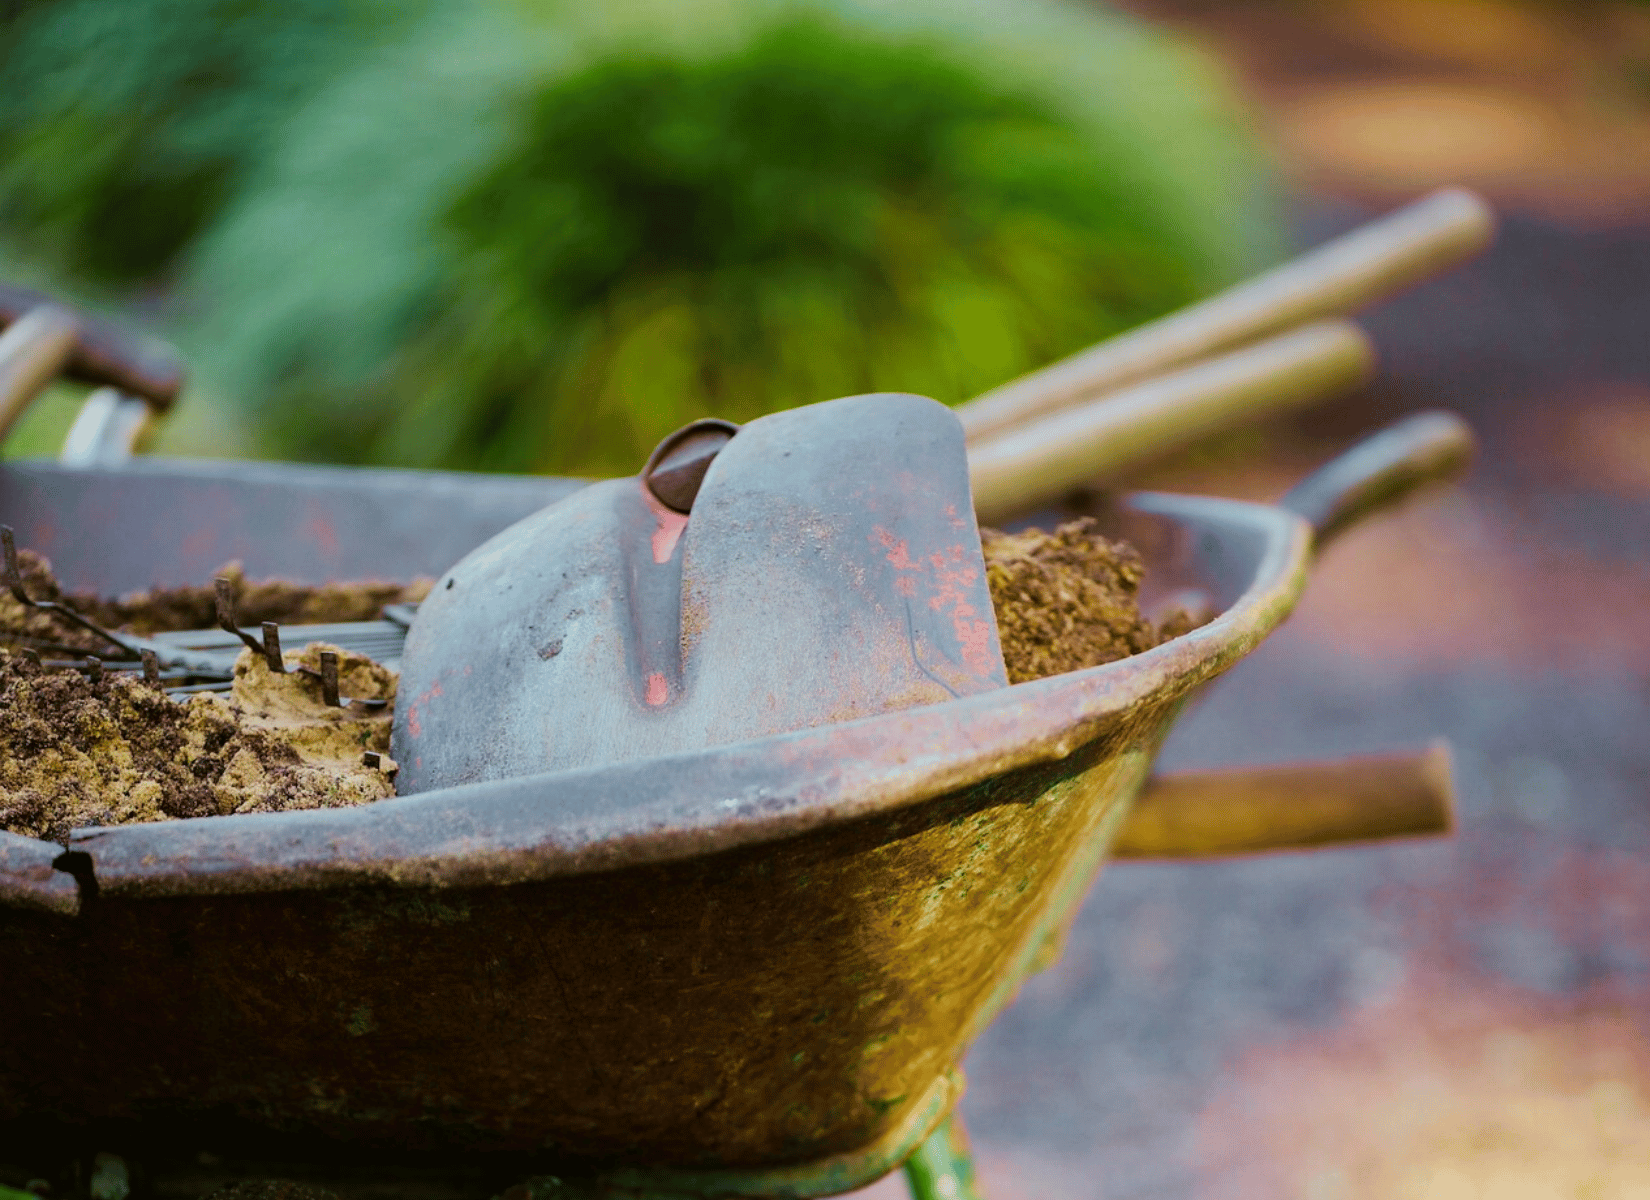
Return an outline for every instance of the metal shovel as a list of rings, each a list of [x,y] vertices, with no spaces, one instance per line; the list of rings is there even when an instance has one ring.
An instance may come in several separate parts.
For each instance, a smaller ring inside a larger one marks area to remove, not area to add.
[[[392,753],[402,766],[401,793],[594,765],[735,742],[970,695],[1007,684],[973,511],[962,426],[945,406],[916,396],[885,394],[840,399],[763,417],[739,429],[721,422],[698,422],[662,444],[641,476],[598,483],[500,533],[451,568],[421,607],[406,642]]]

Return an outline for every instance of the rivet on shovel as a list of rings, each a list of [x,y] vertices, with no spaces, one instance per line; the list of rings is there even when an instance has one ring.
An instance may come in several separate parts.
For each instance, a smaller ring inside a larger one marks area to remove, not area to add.
[[[662,504],[678,513],[688,513],[712,461],[739,429],[737,424],[719,419],[707,418],[692,422],[661,443],[650,457],[642,472],[649,490]]]

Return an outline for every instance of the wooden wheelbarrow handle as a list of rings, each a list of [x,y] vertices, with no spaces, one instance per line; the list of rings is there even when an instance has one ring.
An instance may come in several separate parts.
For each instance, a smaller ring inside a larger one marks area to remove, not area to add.
[[[185,373],[181,358],[171,347],[140,337],[107,320],[81,312],[71,312],[75,333],[72,349],[61,369],[69,377],[96,385],[108,385],[145,400],[157,414],[169,408],[184,383]],[[45,294],[12,285],[0,284],[0,327],[12,326],[42,307],[69,314],[69,310]]]
[[[1455,805],[1450,749],[1441,739],[1421,750],[1319,762],[1169,773],[1153,777],[1135,803],[1110,853],[1116,859],[1154,859],[1228,856],[1446,834],[1453,830]]]
[[[0,440],[4,437],[32,400],[66,365],[76,349],[78,327],[74,317],[65,310],[54,306],[42,306],[34,309],[10,324],[0,335]]]

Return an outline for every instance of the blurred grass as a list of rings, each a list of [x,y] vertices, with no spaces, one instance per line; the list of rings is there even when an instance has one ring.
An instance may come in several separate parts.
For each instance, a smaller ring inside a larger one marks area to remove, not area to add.
[[[243,0],[39,0],[24,6],[0,65],[27,96],[0,116],[0,223],[63,278],[141,293],[199,367],[208,394],[235,398],[257,451],[282,457],[517,470],[629,472],[665,431],[707,412],[742,420],[776,408],[864,390],[911,390],[954,402],[1203,294],[1277,252],[1277,227],[1264,176],[1239,113],[1210,64],[1137,23],[1107,12],[1036,0],[910,0],[894,7],[844,1],[619,0],[602,6],[475,0],[423,7],[368,0],[276,6]]]

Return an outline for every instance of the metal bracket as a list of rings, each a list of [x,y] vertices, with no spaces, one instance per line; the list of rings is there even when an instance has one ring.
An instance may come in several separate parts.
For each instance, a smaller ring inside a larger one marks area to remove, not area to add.
[[[153,410],[145,400],[106,386],[95,391],[87,397],[65,439],[59,455],[59,462],[67,466],[83,468],[122,466],[133,457],[138,441],[152,420]]]

